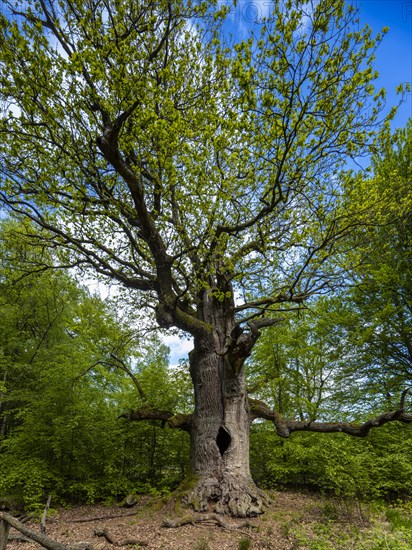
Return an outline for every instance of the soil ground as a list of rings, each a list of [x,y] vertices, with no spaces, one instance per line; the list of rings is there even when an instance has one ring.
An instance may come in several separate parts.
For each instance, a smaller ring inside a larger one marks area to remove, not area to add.
[[[166,519],[175,520],[181,519],[191,513],[171,501],[166,503],[144,497],[131,509],[114,506],[92,505],[58,509],[50,513],[47,519],[47,537],[67,545],[82,542],[92,543],[94,550],[113,550],[117,547],[154,550],[283,550],[319,548],[370,548],[358,545],[360,532],[369,530],[370,523],[359,505],[350,508],[341,502],[316,495],[293,492],[278,492],[273,495],[273,502],[263,515],[246,521],[241,519],[223,518],[226,527],[219,526],[215,521],[189,524],[174,528],[166,528],[161,525]],[[38,544],[10,540],[7,546],[8,550],[34,550]],[[312,546],[322,528],[328,532],[327,546]],[[103,537],[95,534],[104,530],[114,543],[110,543]],[[33,521],[27,525],[34,530],[39,530],[39,522]],[[190,514],[195,519],[204,518],[203,514]],[[98,519],[112,515],[121,516],[116,518]],[[10,535],[18,534],[12,528]],[[91,521],[81,521],[89,518],[96,518]]]

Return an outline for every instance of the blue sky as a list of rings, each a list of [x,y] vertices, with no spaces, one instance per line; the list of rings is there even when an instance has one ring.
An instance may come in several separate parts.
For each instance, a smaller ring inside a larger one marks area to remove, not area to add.
[[[360,29],[367,24],[372,28],[374,36],[384,27],[389,27],[389,31],[384,38],[377,51],[375,66],[380,75],[375,85],[377,89],[384,88],[388,91],[387,100],[388,108],[398,103],[400,99],[395,92],[396,87],[400,84],[412,83],[412,0],[352,0],[353,4],[359,9]],[[225,26],[226,30],[233,33],[235,40],[239,38],[246,38],[250,30],[259,28],[258,22],[265,16],[269,15],[273,4],[273,0],[237,0],[236,7],[231,7],[228,22]],[[412,93],[408,93],[393,123],[393,128],[404,126],[408,118],[412,116]],[[220,5],[231,5],[231,0],[219,0]]]
[[[375,33],[385,26],[389,27],[388,33],[377,51],[375,66],[379,72],[378,87],[385,87],[388,93],[388,104],[392,105],[400,101],[393,90],[401,83],[412,83],[412,0],[357,0],[356,4],[360,9],[360,16],[361,24],[369,24]],[[404,126],[408,118],[412,116],[412,93],[408,93],[403,102],[393,123],[393,128]]]

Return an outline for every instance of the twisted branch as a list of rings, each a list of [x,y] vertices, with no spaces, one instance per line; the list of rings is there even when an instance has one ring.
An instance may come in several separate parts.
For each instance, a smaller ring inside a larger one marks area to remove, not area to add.
[[[306,421],[299,421],[286,419],[259,400],[249,399],[250,412],[252,419],[260,418],[274,422],[276,433],[280,436],[286,438],[296,431],[306,431],[326,433],[341,432],[356,437],[366,437],[372,428],[376,428],[393,421],[398,421],[407,424],[412,424],[412,414],[404,412],[405,399],[409,389],[405,389],[402,393],[399,408],[393,411],[387,412],[368,420],[361,424],[349,422],[328,422]]]

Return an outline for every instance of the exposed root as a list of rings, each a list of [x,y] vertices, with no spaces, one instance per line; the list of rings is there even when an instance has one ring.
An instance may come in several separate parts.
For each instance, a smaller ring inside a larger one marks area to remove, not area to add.
[[[210,476],[206,478],[200,478],[195,485],[184,498],[184,502],[192,506],[195,511],[200,512],[205,512],[212,511],[218,514],[225,514],[236,518],[253,517],[263,513],[264,506],[268,504],[269,500],[267,496],[264,492],[257,488],[251,478],[241,478],[227,473],[219,478]]]
[[[224,521],[222,517],[216,514],[207,514],[209,515],[195,516],[190,515],[176,520],[167,519],[162,522],[161,527],[168,528],[177,528],[185,525],[192,524],[190,525],[199,524],[215,524],[220,527],[227,530],[234,530],[246,528],[257,528],[257,525],[246,521],[241,524],[237,525],[232,525]]]
[[[119,542],[116,541],[107,529],[96,529],[93,534],[98,537],[104,537],[108,543],[118,547],[125,546],[134,546],[138,545],[140,547],[148,546],[147,542],[135,539],[127,539],[123,541]]]

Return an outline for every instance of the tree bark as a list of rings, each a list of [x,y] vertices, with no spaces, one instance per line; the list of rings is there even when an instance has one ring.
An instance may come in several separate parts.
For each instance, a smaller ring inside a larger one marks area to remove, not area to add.
[[[242,367],[239,373],[234,371],[227,355],[220,356],[214,351],[193,351],[190,356],[191,373],[195,392],[195,410],[191,420],[191,462],[194,485],[185,499],[197,511],[213,511],[219,513],[226,513],[236,517],[245,517],[261,514],[265,498],[264,493],[257,488],[251,477],[249,466],[249,441],[250,419],[244,372]]]

